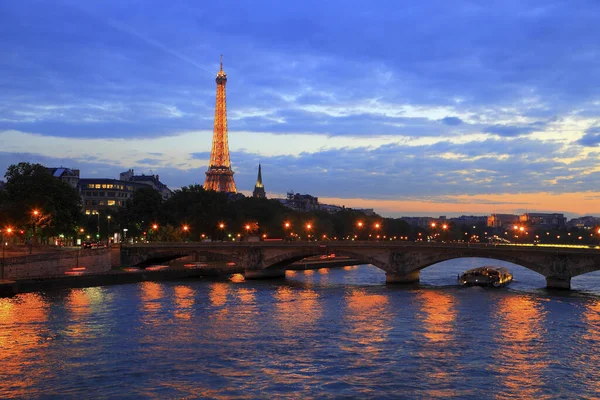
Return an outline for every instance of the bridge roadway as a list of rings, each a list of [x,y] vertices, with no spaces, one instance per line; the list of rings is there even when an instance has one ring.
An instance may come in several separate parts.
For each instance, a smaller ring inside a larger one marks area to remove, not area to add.
[[[386,272],[386,283],[413,283],[419,281],[420,270],[429,266],[446,260],[469,257],[479,257],[512,262],[539,273],[546,277],[547,288],[570,289],[571,278],[586,273],[600,270],[600,248],[586,248],[480,244],[428,243],[396,242],[326,241],[322,242],[199,242],[177,243],[149,243],[121,246],[121,265],[127,266],[156,261],[164,261],[191,255],[197,262],[203,255],[236,263],[244,272],[245,279],[255,279],[285,276],[285,269],[292,263],[307,257],[331,254],[350,257],[366,264],[371,264]]]

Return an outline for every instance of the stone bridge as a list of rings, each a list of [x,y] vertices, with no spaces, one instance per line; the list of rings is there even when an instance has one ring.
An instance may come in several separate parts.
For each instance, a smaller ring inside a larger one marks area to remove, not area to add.
[[[285,276],[285,268],[294,262],[310,256],[333,254],[350,257],[366,264],[371,264],[386,272],[386,283],[411,283],[419,281],[420,270],[434,264],[451,259],[470,257],[478,257],[506,261],[523,266],[546,277],[548,288],[569,289],[571,278],[589,272],[600,270],[600,250],[591,248],[577,248],[530,246],[471,244],[434,244],[424,243],[330,241],[326,242],[220,242],[198,243],[151,243],[131,245],[123,245],[121,249],[121,266],[135,265],[156,260],[168,260],[192,255],[197,260],[202,256],[216,257],[235,263],[242,270],[247,279]]]

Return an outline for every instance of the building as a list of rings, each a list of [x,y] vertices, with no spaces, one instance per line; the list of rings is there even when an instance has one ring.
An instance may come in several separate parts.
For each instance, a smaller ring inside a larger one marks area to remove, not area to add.
[[[458,226],[475,226],[482,223],[487,225],[489,217],[485,216],[475,216],[471,215],[471,216],[462,215],[462,216],[448,219],[449,221]]]
[[[266,194],[264,186],[262,182],[261,166],[259,163],[258,170],[258,174],[256,183],[254,189],[253,193],[253,197],[258,198],[266,198]]]
[[[570,220],[567,224],[567,228],[575,227],[573,228],[588,229],[593,229],[600,225],[600,218],[595,217],[591,216],[585,216],[583,217],[575,218]]]
[[[144,175],[146,174],[139,175],[135,175],[133,169],[128,169],[130,170],[120,173],[120,181],[133,182],[148,185],[152,187],[159,192],[164,200],[168,200],[174,193],[164,184],[159,180],[159,175]]]
[[[287,199],[278,199],[282,204],[287,207],[295,210],[304,212],[318,210],[319,208],[318,198],[307,194],[301,194],[291,191],[287,193]]]
[[[514,225],[519,223],[519,216],[512,214],[491,214],[487,219],[487,226],[495,228],[502,228],[507,226]]]
[[[551,228],[564,228],[566,225],[566,219],[563,214],[557,213],[525,213],[519,217],[519,223],[524,224],[531,226],[535,226]]]
[[[98,178],[85,178],[79,180],[79,185],[83,206],[83,210],[85,214],[96,214],[102,210],[111,209],[115,210],[119,207],[124,207],[127,200],[132,198],[135,190],[142,187],[148,187],[144,184],[114,179]]]
[[[334,205],[324,204],[320,204],[319,207],[320,210],[325,211],[331,214],[335,214],[336,213],[344,210],[346,208],[343,206]]]
[[[61,167],[56,168],[50,167],[46,167],[46,170],[53,176],[67,183],[76,189],[78,187],[80,178],[80,170],[76,169],[72,169]]]
[[[216,95],[216,102],[214,122],[213,138],[209,166],[206,175],[204,186],[204,190],[212,190],[220,192],[233,193],[237,192],[236,186],[233,177],[234,173],[231,168],[230,153],[229,154],[227,121],[226,108],[226,90],[227,76],[223,69],[221,57],[220,69],[216,77],[217,88]]]

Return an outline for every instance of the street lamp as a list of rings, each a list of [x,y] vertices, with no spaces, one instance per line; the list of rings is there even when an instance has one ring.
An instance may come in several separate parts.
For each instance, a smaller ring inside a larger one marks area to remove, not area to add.
[[[35,244],[36,240],[36,221],[38,217],[39,213],[40,214],[38,210],[33,210],[32,213],[33,216],[32,221],[33,229],[32,240],[29,253],[31,254],[32,252],[33,245]]]
[[[379,230],[381,226],[381,224],[377,222],[374,225],[376,236],[377,239],[379,239]]]
[[[4,281],[5,261],[5,248],[7,245],[7,243],[5,241],[5,236],[3,231],[2,236],[2,263],[1,276],[1,280]],[[12,231],[12,229],[7,227],[6,232],[9,236]]]
[[[360,240],[360,233],[361,233],[360,231],[364,225],[362,221],[358,221],[357,224],[358,232],[357,236],[357,240]]]
[[[224,233],[225,225],[222,221],[218,226],[221,231],[221,240],[224,241],[225,241],[225,237]]]
[[[306,223],[307,235],[307,241],[310,241],[310,230],[312,229],[312,225],[313,224],[309,223],[307,225]]]
[[[128,230],[129,229],[125,228],[123,230],[124,235],[123,240],[124,244],[126,241],[126,234]]]
[[[107,246],[110,246],[110,227],[111,215],[108,215],[107,218]]]

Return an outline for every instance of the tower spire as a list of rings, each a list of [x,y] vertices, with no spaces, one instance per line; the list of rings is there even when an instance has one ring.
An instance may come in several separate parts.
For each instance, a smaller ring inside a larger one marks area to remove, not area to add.
[[[258,173],[256,185],[256,187],[263,187],[262,178],[261,169],[261,165],[259,162]]]
[[[227,76],[222,67],[222,56],[221,54],[220,65],[220,69],[216,76],[217,89],[216,92],[216,102],[212,146],[209,167],[205,177],[204,190],[212,190],[222,192],[229,192],[236,193],[237,191],[233,176],[234,172],[232,172],[229,152],[226,107],[226,90]]]
[[[257,180],[255,186],[253,193],[253,197],[258,198],[266,198],[266,194],[262,180],[261,167],[260,163],[259,163]]]

